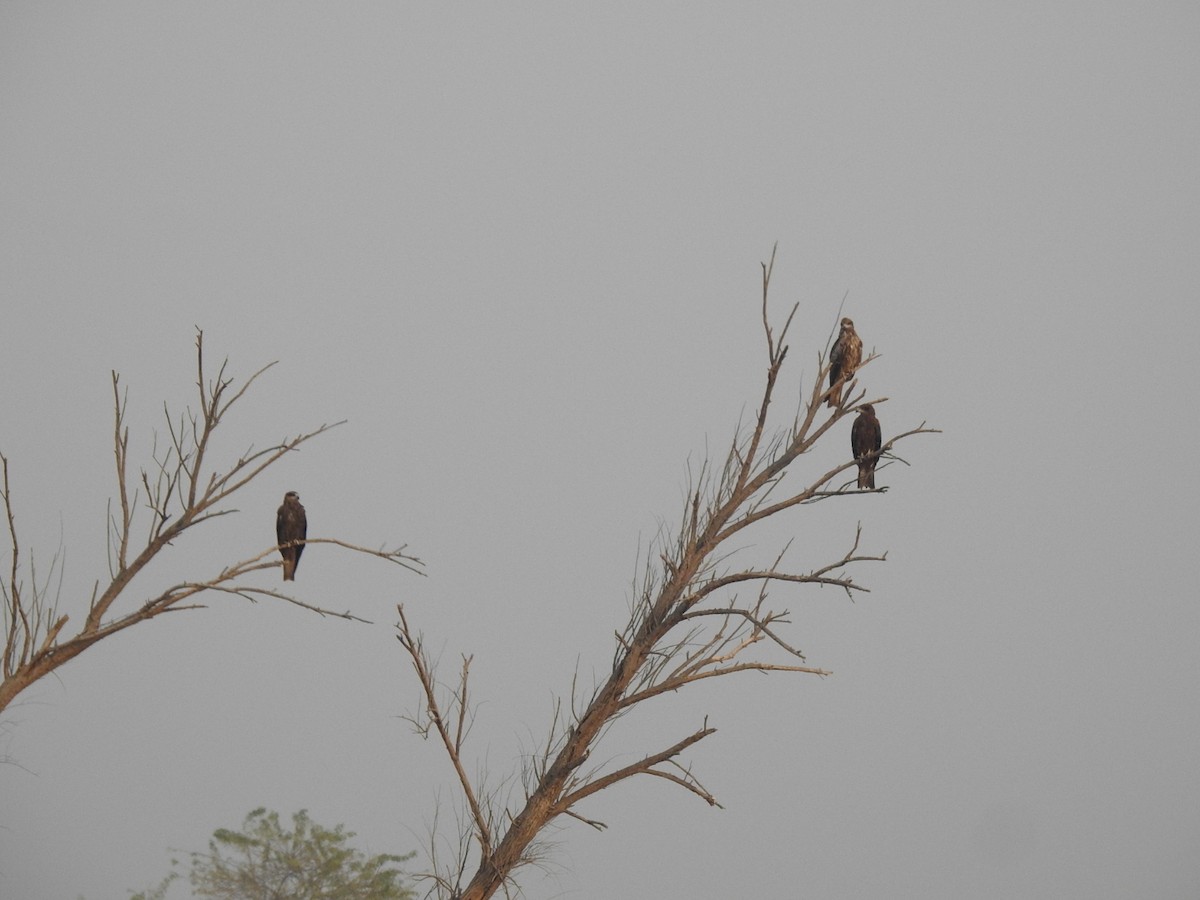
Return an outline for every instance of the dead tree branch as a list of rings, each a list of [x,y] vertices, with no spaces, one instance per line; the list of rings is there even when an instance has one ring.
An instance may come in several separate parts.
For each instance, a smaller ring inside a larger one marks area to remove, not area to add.
[[[175,416],[164,407],[168,440],[162,444],[155,440],[150,465],[131,478],[129,468],[129,430],[126,420],[128,398],[117,373],[112,373],[114,415],[113,446],[117,491],[108,518],[109,579],[102,589],[98,581],[79,632],[64,637],[68,616],[57,614],[57,602],[30,566],[30,582],[23,581],[14,502],[9,483],[8,460],[2,456],[3,494],[12,564],[0,581],[4,599],[1,711],[22,691],[102,639],[164,613],[201,607],[192,599],[205,592],[230,594],[251,600],[270,597],[325,616],[366,622],[354,614],[307,603],[281,591],[240,583],[239,579],[258,571],[279,568],[277,545],[224,568],[211,578],[179,583],[127,610],[119,613],[115,605],[149,563],[198,525],[237,512],[226,505],[232,496],[281,459],[342,422],[325,425],[258,450],[251,448],[222,470],[208,466],[213,437],[229,413],[261,375],[275,364],[262,367],[237,387],[224,361],[213,379],[206,377],[203,333],[198,330],[195,339],[198,409]],[[328,543],[355,553],[378,557],[421,575],[421,561],[407,553],[404,545],[394,550],[366,548],[337,538],[307,538],[305,544]],[[137,548],[134,533],[140,514],[149,513],[145,544]]]
[[[467,800],[475,825],[475,837],[485,858],[490,857],[492,841],[491,829],[463,764],[461,751],[469,705],[468,683],[470,658],[464,656],[459,685],[452,700],[453,721],[448,723],[438,703],[436,682],[420,636],[411,633],[402,606],[397,607],[400,621],[398,638],[411,660],[425,694],[424,707],[428,722],[437,732],[455,768],[462,791]]]
[[[716,730],[707,724],[675,743],[622,768],[587,767],[600,740],[616,722],[640,704],[710,679],[746,672],[792,672],[825,676],[829,672],[806,664],[803,653],[780,635],[789,614],[769,608],[769,586],[836,586],[849,597],[868,589],[855,581],[854,572],[864,563],[884,561],[886,555],[860,553],[861,527],[841,558],[801,569],[783,565],[788,546],[769,565],[733,565],[734,557],[744,552],[730,541],[755,525],[814,501],[862,494],[840,475],[857,467],[854,458],[806,475],[800,460],[865,400],[857,378],[878,356],[868,354],[853,377],[840,386],[841,403],[829,409],[829,342],[818,356],[818,374],[793,420],[783,430],[772,425],[772,411],[798,305],[792,307],[778,331],[771,326],[767,297],[776,254],[762,266],[762,321],[767,353],[764,389],[748,431],[739,429],[720,467],[706,461],[692,477],[678,529],[661,533],[646,553],[646,568],[626,627],[617,635],[611,671],[586,702],[576,705],[573,685],[570,720],[556,719],[544,746],[526,770],[524,801],[519,807],[488,813],[479,809],[478,793],[465,777],[463,741],[450,738],[435,698],[435,676],[402,610],[397,628],[424,691],[425,714],[437,728],[472,812],[477,868],[468,884],[460,886],[467,863],[457,860],[458,880],[436,882],[446,900],[481,900],[512,889],[516,869],[533,861],[531,851],[549,824],[562,815],[598,828],[606,827],[575,808],[592,795],[639,775],[650,775],[680,786],[716,807],[720,803],[677,758]],[[453,703],[460,723],[468,700],[465,669]],[[936,431],[922,424],[885,442],[881,454],[902,440]],[[744,601],[736,591],[756,586],[755,595]],[[502,832],[491,826],[504,821]]]

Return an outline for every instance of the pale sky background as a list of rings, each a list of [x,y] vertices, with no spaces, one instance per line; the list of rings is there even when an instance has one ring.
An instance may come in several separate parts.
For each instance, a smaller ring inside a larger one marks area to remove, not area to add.
[[[478,713],[469,758],[499,782],[540,738],[573,672],[606,673],[641,545],[679,511],[687,463],[726,443],[763,382],[758,265],[779,241],[773,311],[801,302],[780,401],[785,413],[810,379],[841,302],[882,357],[863,374],[888,435],[928,421],[946,434],[913,439],[880,478],[889,493],[801,509],[758,534],[747,552],[768,555],[794,536],[793,565],[805,569],[841,554],[861,520],[865,549],[890,558],[857,574],[873,591],[852,604],[833,590],[776,591],[795,619],[788,637],[834,677],[749,677],[667,698],[623,723],[606,751],[616,762],[662,748],[708,721],[720,729],[686,757],[725,811],[656,779],[623,785],[584,807],[608,832],[566,822],[547,871],[525,870],[519,882],[529,900],[692,897],[956,898],[1200,898],[1200,606],[1193,576],[1198,545],[1194,350],[1200,331],[1200,8],[1191,3],[823,4],[62,4],[0,3],[0,288],[3,292],[0,422],[24,543],[44,563],[65,547],[62,607],[77,622],[105,565],[105,505],[113,494],[110,369],[128,386],[133,458],[148,461],[163,402],[192,402],[194,326],[238,377],[280,360],[225,428],[220,460],[331,420],[350,419],[245,491],[237,515],[192,534],[130,590],[126,610],[164,583],[206,576],[271,544],[274,510],[286,489],[300,491],[315,535],[408,546],[428,563],[428,579],[322,547],[308,549],[295,587],[302,600],[355,609],[372,627],[216,596],[209,610],[167,616],[96,646],[0,716],[0,889],[3,900],[108,900],[156,882],[176,849],[191,851],[259,805],[349,827],[370,852],[421,850],[431,821],[453,822],[455,789],[447,760],[401,721],[419,694],[392,627],[401,601],[452,675],[460,653],[473,653]],[[848,421],[814,459],[813,468],[848,453]]]

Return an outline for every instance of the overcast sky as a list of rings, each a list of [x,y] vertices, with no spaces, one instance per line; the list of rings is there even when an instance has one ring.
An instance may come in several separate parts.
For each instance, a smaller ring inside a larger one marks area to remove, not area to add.
[[[709,723],[720,729],[686,757],[725,811],[659,781],[626,784],[585,804],[609,831],[564,824],[546,870],[521,873],[529,900],[635,897],[1194,898],[1200,895],[1200,633],[1194,351],[1200,332],[1200,10],[1193,3],[821,4],[64,4],[0,3],[0,449],[8,458],[21,536],[42,567],[65,549],[61,607],[77,625],[105,565],[105,507],[113,492],[110,369],[128,386],[132,457],[148,462],[164,404],[192,404],[194,327],[239,379],[279,359],[225,427],[220,460],[329,421],[350,420],[265,475],[238,499],[239,514],[194,532],[129,589],[126,611],[164,584],[207,576],[272,544],[272,515],[286,489],[301,492],[313,534],[372,544],[404,542],[428,564],[427,579],[319,546],[306,552],[295,587],[301,600],[357,611],[370,627],[227,597],[108,639],[27,692],[0,723],[0,895],[8,900],[108,900],[158,881],[171,860],[259,805],[349,827],[370,852],[421,852],[435,815],[452,824],[456,806],[451,767],[401,721],[419,693],[392,631],[399,601],[452,674],[462,653],[473,654],[478,712],[468,758],[499,784],[541,738],[574,673],[604,675],[642,546],[679,512],[688,463],[726,445],[763,383],[759,265],[779,242],[772,307],[778,317],[800,302],[779,403],[789,412],[843,306],[881,358],[864,373],[887,436],[927,421],[946,433],[913,439],[879,476],[888,493],[799,509],[754,537],[746,552],[772,553],[791,537],[797,569],[830,562],[863,524],[864,549],[889,555],[858,574],[873,591],[851,603],[833,590],[776,591],[794,621],[787,638],[833,677],[748,677],[670,697],[623,723],[606,753],[629,762]],[[846,421],[811,465],[849,454]]]

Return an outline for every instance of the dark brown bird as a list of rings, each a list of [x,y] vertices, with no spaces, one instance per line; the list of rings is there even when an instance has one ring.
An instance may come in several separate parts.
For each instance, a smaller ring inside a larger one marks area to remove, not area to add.
[[[277,511],[276,530],[277,542],[280,546],[280,552],[283,559],[283,581],[292,581],[305,545],[293,542],[306,540],[307,524],[305,509],[300,503],[298,493],[290,491],[285,494],[283,503]]]
[[[841,328],[830,354],[830,371],[829,376],[830,394],[826,404],[830,407],[840,406],[843,386],[852,379],[861,361],[862,349],[862,341],[855,331],[854,324],[850,318],[845,317],[841,319]]]
[[[851,434],[852,452],[858,463],[858,489],[875,489],[874,473],[881,445],[881,427],[871,404],[866,404],[859,408],[859,414],[853,424]]]

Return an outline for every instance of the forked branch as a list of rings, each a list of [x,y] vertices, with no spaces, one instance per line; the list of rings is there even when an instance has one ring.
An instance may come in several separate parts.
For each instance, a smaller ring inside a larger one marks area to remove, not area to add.
[[[126,423],[127,398],[116,372],[111,373],[114,411],[113,450],[117,485],[115,511],[111,502],[108,520],[109,579],[92,593],[82,625],[75,634],[63,636],[69,616],[58,614],[56,598],[49,591],[49,577],[40,584],[31,564],[29,582],[23,581],[15,513],[8,477],[8,461],[3,456],[3,495],[11,552],[11,566],[0,579],[4,600],[3,681],[0,685],[0,712],[24,689],[106,637],[167,612],[198,608],[197,594],[216,592],[250,599],[275,599],[327,616],[366,622],[355,614],[299,600],[286,592],[239,582],[248,574],[279,567],[277,545],[223,568],[212,578],[183,581],[119,613],[115,605],[149,563],[199,525],[237,512],[226,505],[232,496],[285,456],[342,422],[321,426],[258,450],[250,449],[222,470],[208,465],[214,433],[252,384],[275,363],[259,369],[238,387],[227,373],[227,361],[222,363],[214,380],[206,378],[203,333],[198,330],[195,340],[199,413],[189,410],[177,417],[165,410],[168,440],[153,446],[152,465],[129,477],[129,429]],[[406,547],[373,549],[337,538],[307,538],[306,544],[325,543],[362,555],[378,557],[421,575],[422,562],[406,552]],[[144,544],[138,548],[133,536],[139,513],[150,515]]]
[[[817,500],[860,495],[841,475],[857,465],[850,453],[838,464],[807,474],[801,463],[808,452],[866,399],[856,376],[839,380],[837,405],[829,406],[829,343],[817,357],[819,371],[798,412],[784,428],[771,424],[788,348],[787,337],[799,306],[793,306],[778,331],[772,327],[768,301],[775,252],[762,267],[762,321],[767,353],[764,387],[751,425],[736,435],[722,465],[702,464],[690,486],[677,533],[661,535],[648,549],[646,573],[624,630],[617,634],[612,670],[585,704],[576,705],[572,687],[570,720],[556,718],[541,754],[534,756],[526,773],[526,796],[518,809],[478,810],[478,791],[466,780],[462,742],[443,733],[443,744],[474,814],[474,841],[480,851],[475,874],[464,889],[444,878],[436,880],[448,900],[483,900],[510,886],[517,868],[528,863],[539,834],[559,816],[574,818],[599,829],[605,826],[576,809],[581,802],[636,775],[650,775],[676,784],[716,806],[717,800],[676,758],[715,730],[706,725],[671,746],[617,769],[585,767],[606,732],[638,705],[710,679],[748,672],[790,672],[825,676],[829,672],[806,664],[803,653],[779,633],[788,613],[769,608],[769,587],[833,586],[850,596],[868,589],[855,580],[854,571],[864,563],[884,561],[886,555],[860,552],[861,528],[842,558],[798,568],[783,566],[787,547],[771,563],[732,565],[745,552],[731,542],[760,523]],[[433,692],[434,676],[402,611],[398,629],[425,692],[426,714],[436,724],[442,721]],[[880,453],[913,436],[936,431],[921,424],[886,441]],[[455,696],[460,717],[468,700],[464,688]],[[878,357],[873,352],[859,363],[858,374]],[[737,590],[758,587],[750,600],[743,600]],[[486,823],[507,822],[502,834]]]
[[[432,668],[424,650],[421,637],[411,632],[401,604],[396,609],[399,616],[398,639],[409,655],[424,693],[424,707],[427,724],[412,720],[422,729],[432,726],[436,730],[455,769],[460,786],[466,799],[474,821],[474,835],[479,844],[481,856],[485,859],[490,858],[492,843],[491,829],[475,791],[463,765],[461,751],[469,705],[468,683],[470,658],[464,656],[459,684],[453,703],[453,722],[448,723],[437,700],[437,687]]]

